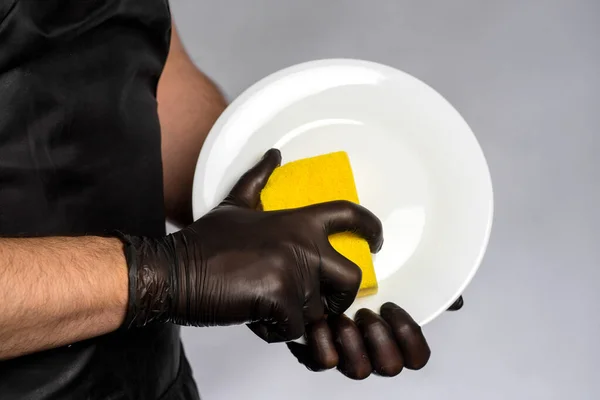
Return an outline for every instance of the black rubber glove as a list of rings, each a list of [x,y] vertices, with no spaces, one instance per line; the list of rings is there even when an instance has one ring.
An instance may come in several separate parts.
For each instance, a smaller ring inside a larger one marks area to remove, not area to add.
[[[392,303],[386,303],[381,307],[380,315],[366,309],[358,310],[354,321],[343,315],[323,319],[307,327],[306,335],[307,345],[290,342],[287,346],[300,362],[313,371],[320,371],[337,367],[340,372],[352,379],[364,379],[373,373],[383,376],[396,376],[405,368],[416,370],[425,366],[431,354],[430,349],[419,325],[400,307]]]
[[[392,303],[388,303],[381,307],[381,317],[368,310],[362,309],[357,313],[354,321],[345,316],[323,319],[307,327],[306,332],[307,345],[290,342],[287,346],[298,361],[312,371],[322,371],[337,367],[343,374],[352,379],[365,379],[373,372],[382,376],[396,376],[405,367],[409,369],[421,369],[430,357],[430,350],[419,326],[404,310]],[[458,311],[465,305],[461,295],[449,308],[448,311]]]
[[[361,269],[334,250],[327,239],[330,234],[346,231],[356,232],[368,241],[373,252],[380,250],[383,241],[381,223],[374,215],[361,206],[348,202],[331,202],[299,209],[270,212],[258,211],[260,193],[273,171],[282,161],[278,150],[270,150],[257,165],[241,178],[224,201],[209,213],[181,231],[160,239],[125,236],[127,262],[129,267],[130,290],[129,308],[126,325],[142,326],[152,321],[171,322],[183,325],[206,326],[248,323],[254,332],[268,342],[292,340],[304,335],[305,325],[322,319],[325,314],[341,315],[353,302],[361,282]]]
[[[456,311],[461,310],[464,304],[463,296],[459,296],[459,297],[448,309],[448,311]]]

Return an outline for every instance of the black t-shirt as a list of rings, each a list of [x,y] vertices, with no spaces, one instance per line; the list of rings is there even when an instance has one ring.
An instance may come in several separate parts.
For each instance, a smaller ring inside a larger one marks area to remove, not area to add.
[[[155,90],[168,52],[171,26],[168,0],[0,0],[0,235],[9,237],[102,234],[116,230],[138,235],[157,236],[164,234],[165,224],[159,124]],[[116,333],[0,363],[0,399],[197,399],[197,393],[180,343],[178,327],[161,324]]]

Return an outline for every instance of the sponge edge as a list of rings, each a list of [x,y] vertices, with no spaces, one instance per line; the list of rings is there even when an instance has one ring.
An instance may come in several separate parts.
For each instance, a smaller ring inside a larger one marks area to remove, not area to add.
[[[271,176],[261,195],[262,206],[265,211],[277,210],[302,207],[314,204],[338,200],[347,200],[358,204],[359,200],[349,158],[345,152],[335,152],[288,163],[276,169]],[[331,235],[329,239],[334,249],[359,266],[363,272],[358,297],[368,296],[377,293],[378,287],[371,254],[367,241],[350,232]]]

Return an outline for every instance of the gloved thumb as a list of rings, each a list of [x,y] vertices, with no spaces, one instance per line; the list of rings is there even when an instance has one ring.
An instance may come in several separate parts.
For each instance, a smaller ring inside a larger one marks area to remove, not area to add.
[[[281,154],[279,150],[275,149],[270,149],[265,154],[261,160],[252,168],[243,175],[234,186],[230,193],[224,201],[227,204],[254,209],[257,207],[260,201],[260,193],[265,186],[272,173],[281,163]]]

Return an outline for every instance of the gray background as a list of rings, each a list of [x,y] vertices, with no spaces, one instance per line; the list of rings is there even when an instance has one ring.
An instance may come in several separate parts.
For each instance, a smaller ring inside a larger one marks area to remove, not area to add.
[[[423,371],[406,372],[394,379],[371,378],[361,382],[349,381],[335,371],[317,374],[305,371],[283,346],[268,346],[257,340],[246,328],[184,329],[184,341],[204,399],[484,399],[600,399],[600,313],[600,179],[599,137],[600,115],[600,1],[498,1],[456,0],[452,1],[232,0],[174,0],[172,7],[184,41],[196,64],[221,85],[230,99],[266,74],[298,62],[325,57],[357,57],[391,65],[419,77],[443,94],[463,115],[479,139],[489,161],[495,189],[496,217],[489,250],[479,273],[465,294],[466,306],[460,313],[446,314],[424,328],[433,352],[430,364]]]

